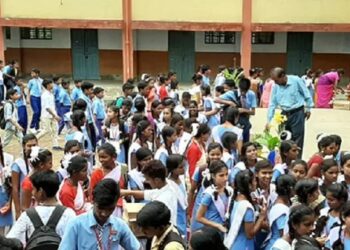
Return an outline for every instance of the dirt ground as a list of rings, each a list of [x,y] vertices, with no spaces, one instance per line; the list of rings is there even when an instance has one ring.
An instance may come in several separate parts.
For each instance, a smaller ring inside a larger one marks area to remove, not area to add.
[[[116,97],[121,95],[121,84],[110,81],[101,81],[103,82],[97,81],[99,82],[94,82],[96,86],[102,86],[105,90],[105,102],[107,103],[116,98]],[[60,166],[60,161],[63,155],[63,151],[56,151],[52,150],[52,141],[50,135],[46,135],[40,139],[39,144],[40,147],[47,148],[53,152],[53,165],[54,169],[58,169]],[[6,147],[4,151],[12,155],[16,158],[21,154],[22,148],[20,144],[14,136],[10,144]],[[59,137],[59,145],[64,148],[65,129]],[[32,115],[31,108],[27,106],[28,118],[28,124],[30,124]],[[3,140],[4,131],[0,129],[0,135]],[[74,86],[71,84],[71,88]]]

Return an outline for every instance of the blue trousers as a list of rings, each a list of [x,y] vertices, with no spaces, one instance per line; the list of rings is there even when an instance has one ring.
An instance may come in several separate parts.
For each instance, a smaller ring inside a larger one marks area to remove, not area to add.
[[[28,118],[26,106],[19,106],[18,109],[18,124],[24,129],[23,134],[24,135],[25,135],[27,130],[28,124]]]
[[[40,97],[30,96],[31,107],[33,112],[32,120],[31,123],[30,128],[35,128],[37,131],[40,127],[40,123],[41,109],[41,99]]]
[[[105,140],[102,130],[103,123],[103,119],[97,119],[96,122],[96,126],[98,130],[99,134],[97,137],[96,141],[99,142],[97,141],[102,140],[102,144],[103,142],[104,144]]]
[[[300,110],[300,111],[294,113],[290,115],[287,115],[287,119],[285,127],[285,129],[291,132],[292,134],[292,139],[301,149],[299,152],[299,158],[303,157],[302,156],[304,142],[305,122],[305,115],[304,110]]]
[[[71,106],[66,106],[60,105],[58,108],[58,113],[61,119],[59,123],[58,135],[60,135],[65,125],[64,116],[64,115],[70,111]]]

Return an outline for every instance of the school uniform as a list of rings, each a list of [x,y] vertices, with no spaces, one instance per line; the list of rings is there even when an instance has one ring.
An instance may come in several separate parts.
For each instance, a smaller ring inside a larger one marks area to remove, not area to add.
[[[232,127],[225,127],[222,125],[217,125],[212,129],[212,133],[211,136],[214,142],[220,143],[222,146],[221,138],[225,132],[232,132],[236,134],[237,135],[237,139],[238,141],[242,141],[243,139],[243,130],[239,128],[234,126]]]
[[[248,239],[247,235],[246,235],[244,227],[244,223],[255,223],[254,207],[249,202],[245,200],[235,201],[231,214],[230,229],[227,236],[224,241],[226,247],[231,250],[241,249],[250,250],[254,250],[254,239]]]
[[[79,250],[90,249],[103,249],[116,250],[120,249],[119,245],[126,250],[133,250],[140,249],[140,243],[132,232],[129,227],[122,219],[111,216],[109,217],[103,226],[100,226],[96,220],[92,209],[89,212],[79,216],[74,219],[68,224],[59,248],[60,250],[73,249]],[[99,236],[101,236],[101,240],[99,240]]]
[[[25,178],[31,170],[31,168],[29,164],[27,165],[24,160],[23,158],[17,158],[11,166],[11,171],[19,174],[19,184],[18,188],[19,192],[19,198],[22,197],[22,189],[21,187],[23,182]]]
[[[172,187],[176,193],[177,203],[177,229],[178,229],[181,236],[186,239],[187,233],[187,217],[186,210],[188,206],[187,199],[187,194],[185,185],[183,182],[179,183],[179,184],[173,181],[174,180],[167,179],[168,184],[172,186]]]
[[[213,222],[223,225],[226,221],[226,217],[230,200],[226,193],[222,193],[218,195],[217,194],[216,200],[214,195],[215,189],[215,188],[211,186],[205,189],[202,197],[200,206],[204,206],[208,208],[205,214],[205,218]],[[234,191],[230,189],[230,195],[232,195]]]
[[[30,128],[38,130],[40,127],[41,108],[42,109],[41,103],[42,85],[42,81],[43,81],[40,77],[38,78],[33,78],[28,82],[28,86],[30,98],[30,102],[33,113],[32,120],[30,126]],[[54,103],[51,108],[55,106]]]
[[[197,192],[193,207],[192,211],[191,222],[191,233],[192,233],[198,230],[203,227],[205,226],[196,220],[197,212],[201,203],[202,196],[205,189],[202,184],[202,172],[199,171],[199,167],[198,169],[197,167],[192,177],[192,180],[196,183],[200,185],[200,187]]]
[[[15,121],[19,120],[18,119],[18,116],[17,109],[16,105],[10,100],[5,103],[4,108],[4,117],[6,121],[4,138],[3,142],[3,146],[4,148],[9,145],[11,141],[13,136],[15,135],[21,143],[23,137],[23,133],[22,132],[17,130],[17,129],[9,120],[11,119]]]
[[[145,190],[144,193],[144,199],[147,200],[152,201],[156,200],[164,203],[169,209],[171,213],[171,218],[170,220],[173,225],[177,226],[177,200],[173,198],[176,197],[176,191],[167,183],[165,186],[160,189]]]
[[[5,178],[5,173],[4,168],[1,163],[0,166],[0,209],[9,203],[7,202],[11,202],[11,195],[5,187],[5,182],[4,184]],[[13,219],[12,210],[10,209],[6,214],[2,215],[0,215],[0,234],[2,233],[4,228],[13,224]],[[13,161],[13,156],[6,153],[4,153],[4,164],[6,167],[11,165]]]
[[[59,94],[58,100],[59,104],[58,105],[59,113],[58,113],[61,119],[59,123],[59,126],[58,133],[59,135],[62,131],[65,125],[64,116],[69,112],[71,108],[72,102],[69,95],[68,90],[61,88]]]
[[[126,163],[126,157],[127,157],[124,143],[120,143],[120,141],[126,137],[127,130],[126,129],[125,123],[124,122],[116,125],[112,124],[111,124],[109,128],[106,128],[108,136],[107,142],[111,143],[115,148],[117,153],[117,162],[122,163]]]
[[[189,116],[189,109],[184,107],[181,103],[180,105],[178,105],[174,108],[174,112],[177,113],[181,114],[184,119],[187,119]]]
[[[53,92],[55,100],[55,105],[57,114],[61,117],[60,108],[60,93],[63,88],[58,84],[54,83],[53,88]]]
[[[268,216],[270,228],[270,232],[266,239],[265,244],[267,244],[264,249],[266,250],[270,250],[275,243],[280,237],[280,233],[281,229],[283,231],[288,222],[289,208],[289,207],[283,204],[279,203],[274,205],[273,205],[270,211],[269,212]]]
[[[210,78],[204,75],[202,75],[202,78],[203,86],[210,86]]]
[[[159,160],[164,164],[162,165],[166,166],[166,162],[169,157],[169,153],[168,152],[165,148],[166,147],[162,146],[156,151],[154,158],[155,160]]]
[[[71,93],[71,98],[74,102],[80,98],[80,97],[83,93],[81,89],[81,88],[74,87]]]
[[[24,93],[20,87],[16,85],[14,88],[20,96],[22,96],[21,98],[16,101],[16,103],[18,114],[18,124],[24,129],[23,134],[26,134],[26,132],[28,125],[28,117],[26,105],[27,105]]]
[[[257,99],[255,94],[253,90],[248,90],[246,94],[242,95],[240,91],[238,91],[238,96],[241,109],[242,108],[250,110],[257,108]],[[252,126],[249,120],[250,116],[251,115],[245,114],[240,114],[239,119],[239,123],[243,128],[243,143],[248,142],[250,139],[250,130]]]
[[[203,105],[205,112],[207,112],[211,111],[215,109],[220,109],[220,106],[217,104],[215,104],[213,98],[210,96],[206,96],[208,97],[203,97]],[[220,124],[220,115],[218,114],[214,114],[216,115],[212,115],[208,117],[207,116],[208,122],[209,123],[207,123],[210,129],[211,129]]]
[[[96,126],[98,130],[99,134],[97,141],[102,140],[103,143],[104,141],[104,137],[102,132],[102,128],[104,121],[106,117],[105,105],[104,100],[96,97],[93,102],[92,107],[93,113],[96,117]]]
[[[42,105],[41,115],[42,129],[37,136],[38,139],[42,137],[48,133],[50,133],[50,135],[52,140],[52,144],[53,148],[58,146],[57,122],[53,116],[46,110],[50,108],[52,112],[56,115],[58,115],[53,107],[55,107],[54,94],[49,91],[45,89],[44,90],[41,96],[41,107]]]
[[[27,240],[33,234],[35,230],[34,226],[26,212],[23,212],[20,216],[7,235],[8,238],[16,238],[21,241],[24,246]],[[63,236],[68,223],[72,219],[76,216],[73,210],[66,208],[56,227],[56,232],[59,236]],[[42,221],[45,226],[56,206],[39,206],[41,205],[35,207],[35,209]],[[68,249],[70,248],[65,248]]]
[[[343,249],[347,250],[350,249],[350,238],[345,237],[345,232],[344,234],[345,226],[341,227],[339,226],[332,228],[329,235],[325,245],[325,247],[332,250],[333,249],[333,245],[340,237],[341,242],[343,245]]]
[[[98,135],[96,129],[96,125],[94,120],[92,107],[92,103],[91,99],[82,92],[81,91],[81,96],[80,94],[79,99],[83,99],[86,102],[87,106],[85,113],[87,121],[88,133],[88,134],[94,150],[96,147],[96,140]]]

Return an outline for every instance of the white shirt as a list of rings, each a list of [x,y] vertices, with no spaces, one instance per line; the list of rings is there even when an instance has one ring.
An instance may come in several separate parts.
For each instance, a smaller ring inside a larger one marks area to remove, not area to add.
[[[162,202],[168,207],[171,212],[171,223],[176,226],[177,224],[177,205],[178,207],[176,196],[177,198],[177,194],[175,190],[168,184],[163,187],[163,188],[159,189],[145,190],[144,193],[144,199],[147,200],[152,201],[156,200]]]
[[[41,117],[44,118],[53,118],[51,114],[47,111],[47,108],[50,108],[57,116],[55,109],[55,103],[54,94],[45,89],[44,89],[41,96],[41,106],[42,110],[41,111]]]
[[[224,74],[222,73],[221,73],[217,74],[217,75],[214,82],[215,87],[220,86],[222,86],[224,84],[225,80],[226,80]]]
[[[31,221],[26,212],[23,212],[18,219],[9,232],[6,237],[9,238],[16,238],[21,241],[24,246],[26,242],[26,234],[29,238],[35,230],[34,226]],[[71,208],[66,208],[56,227],[56,232],[59,236],[63,237],[64,232],[67,225],[70,220],[76,217],[75,213]],[[36,206],[35,208],[41,219],[43,224],[46,225],[51,215],[55,208],[55,206]]]

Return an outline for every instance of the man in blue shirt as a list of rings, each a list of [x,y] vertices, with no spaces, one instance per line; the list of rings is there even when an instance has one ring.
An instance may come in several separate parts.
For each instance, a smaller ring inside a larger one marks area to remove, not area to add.
[[[64,233],[59,249],[65,250],[102,249],[116,250],[119,249],[119,245],[126,250],[140,250],[140,244],[137,239],[128,226],[122,219],[113,216],[112,214],[115,209],[117,201],[120,195],[119,185],[113,180],[107,178],[98,183],[93,191],[93,209],[88,212],[73,219],[67,226]]]
[[[311,115],[310,111],[314,104],[309,92],[305,85],[304,81],[300,77],[292,75],[287,75],[284,69],[277,67],[271,70],[271,78],[276,83],[272,91],[271,96],[270,105],[268,111],[268,123],[266,127],[268,129],[274,116],[275,110],[278,106],[282,110],[282,114],[287,116],[287,120],[285,123],[285,129],[292,133],[292,140],[296,142],[301,149],[299,155],[301,158],[304,141],[305,123],[305,119],[309,119]]]
[[[42,83],[43,80],[39,77],[40,73],[41,72],[37,69],[32,69],[31,74],[32,78],[28,83],[29,97],[30,97],[28,101],[31,105],[31,106],[33,113],[32,120],[30,125],[31,131],[33,134],[37,133],[40,127],[41,106]]]

